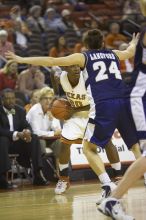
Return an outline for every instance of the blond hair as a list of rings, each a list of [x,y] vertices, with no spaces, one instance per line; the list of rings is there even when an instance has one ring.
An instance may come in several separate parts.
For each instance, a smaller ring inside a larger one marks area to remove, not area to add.
[[[11,60],[9,60],[2,69],[1,69],[4,74],[8,74],[9,72],[9,66],[13,63],[17,63],[15,61]],[[17,76],[17,73],[16,74]]]
[[[48,87],[45,87],[40,90],[40,94],[39,98],[40,100],[44,97],[49,94],[49,95],[53,97],[54,95],[54,90],[52,88]]]

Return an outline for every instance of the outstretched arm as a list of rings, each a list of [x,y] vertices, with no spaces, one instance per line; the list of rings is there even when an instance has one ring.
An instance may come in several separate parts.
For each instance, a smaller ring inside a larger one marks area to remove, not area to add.
[[[55,58],[51,57],[22,57],[18,56],[11,52],[7,52],[6,54],[6,58],[12,60],[13,60],[18,63],[23,63],[35,65],[40,66],[50,66],[48,67],[55,66],[63,66],[78,65],[83,68],[85,63],[85,58],[83,54],[79,53],[77,53],[64,57]]]
[[[133,37],[130,43],[129,44],[129,45],[127,49],[122,51],[118,50],[113,50],[119,58],[121,60],[123,60],[128,59],[134,56],[135,55],[135,51],[137,43],[139,38],[139,34],[133,34]]]

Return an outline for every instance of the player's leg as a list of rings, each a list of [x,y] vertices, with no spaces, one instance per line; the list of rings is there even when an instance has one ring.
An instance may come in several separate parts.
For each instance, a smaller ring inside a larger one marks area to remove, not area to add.
[[[102,160],[97,152],[97,146],[99,146],[103,148],[105,148],[105,146],[109,141],[110,140],[115,129],[115,125],[116,121],[115,119],[116,111],[116,110],[113,106],[112,110],[109,108],[114,101],[107,101],[103,102],[99,102],[99,103],[96,107],[96,115],[95,119],[89,118],[89,120],[86,129],[83,144],[83,150],[86,157],[89,163],[89,164],[98,177],[102,185],[103,192],[97,202],[99,204],[103,198],[107,197],[116,186],[111,180],[105,169],[104,164]],[[108,119],[111,118],[110,120]]]
[[[132,164],[128,169],[124,175],[122,179],[119,183],[117,189],[114,190],[111,196],[115,198],[120,199],[134,183],[141,177],[146,170],[146,157],[142,156],[139,158],[133,163]]]
[[[102,192],[100,197],[98,198],[97,203],[98,204],[105,198],[110,195],[111,192],[116,186],[111,180],[105,169],[105,168],[104,164],[102,160],[97,152],[97,146],[94,144],[88,141],[84,140],[83,143],[83,151],[88,161],[90,166],[94,172],[95,172],[99,179],[102,185],[103,192]]]
[[[69,177],[69,169],[70,153],[70,146],[71,146],[70,144],[66,144],[62,142],[61,145],[61,151],[59,157],[59,176],[60,174],[59,180],[56,186],[55,191],[56,194],[61,194],[65,192],[69,187],[70,186]]]
[[[83,152],[85,155],[91,167],[96,174],[99,178],[101,182],[101,183],[105,184],[103,183],[111,182],[111,181],[108,175],[105,170],[104,164],[102,160],[97,152],[97,146],[94,144],[85,140],[83,142]],[[102,175],[100,179],[100,175],[104,173],[105,173],[105,177],[102,178]]]
[[[130,220],[134,218],[129,216],[128,216],[123,212],[122,208],[119,204],[119,202],[117,199],[121,198],[121,197],[128,189],[144,172],[146,168],[146,165],[143,169],[139,167],[145,162],[144,158],[140,157],[137,161],[133,163],[129,169],[127,171],[123,178],[118,185],[117,190],[115,190],[113,194],[110,194],[116,198],[109,198],[102,203],[101,204],[98,208],[100,211],[107,215],[110,215],[113,219],[117,219]],[[133,149],[137,150],[138,153],[138,151],[137,136],[136,130],[134,124],[134,123],[130,114],[131,113],[127,111],[127,103],[122,100],[121,101],[121,107],[120,116],[118,122],[118,127],[117,127],[120,133],[128,148],[130,148],[130,146],[133,146]],[[115,213],[115,209],[117,210]],[[124,118],[125,120],[122,119]]]
[[[145,89],[145,84],[142,85],[144,86],[139,85],[140,80],[138,80],[136,84],[136,87],[133,89],[132,94],[133,94],[131,98],[130,99],[131,111],[132,115],[136,128],[139,141],[142,152],[144,152],[146,148],[146,115],[145,111],[146,107],[146,100],[141,97],[133,97],[138,88],[140,88],[144,91],[146,91],[142,89]],[[141,73],[139,73],[139,77],[143,79],[143,82],[145,82],[145,74]],[[146,186],[146,173],[144,173],[144,183]]]
[[[118,181],[120,178],[121,180],[122,175],[121,168],[121,164],[117,148],[116,147],[112,142],[111,139],[108,143],[107,145],[106,143],[105,149],[107,157],[110,163],[114,173],[115,180]]]
[[[67,176],[67,178],[69,174],[68,171],[68,166],[70,159],[70,148],[71,144],[66,144],[62,142],[61,145],[61,152],[59,156],[59,161],[60,175],[63,176]]]
[[[122,101],[121,102],[121,110],[119,119],[118,123],[117,128],[121,135],[124,141],[128,148],[128,149],[132,151],[136,159],[140,157],[141,157],[141,152],[139,143],[136,129],[131,113],[130,109],[129,108],[129,100],[127,99]]]
[[[85,128],[87,123],[87,119],[76,117],[72,117],[64,123],[62,131],[62,138],[61,136],[62,145],[61,149],[62,149],[59,156],[59,163],[60,177],[55,189],[55,193],[57,194],[61,194],[65,192],[69,187],[70,186],[69,177],[69,170],[70,152],[70,148],[71,144],[77,144],[82,143],[82,141],[84,133]]]
[[[144,156],[142,156],[133,163],[128,169],[124,175],[122,179],[119,183],[116,189],[112,192],[110,197],[109,198],[104,200],[99,206],[98,208],[103,214],[111,216],[112,218],[117,220],[120,219],[127,220],[131,220],[135,218],[126,215],[122,209],[122,205],[121,207],[120,204],[118,200],[122,198],[122,197],[127,191],[146,171],[146,157]],[[116,213],[115,211],[116,209]]]
[[[95,119],[89,118],[84,137],[83,146],[83,151],[89,163],[89,164],[98,177],[101,183],[104,184],[111,182],[111,181],[108,175],[105,170],[104,164],[102,160],[97,152],[97,146],[99,146],[103,148],[105,148],[106,144],[109,142],[116,127],[117,107],[117,102],[116,104],[114,100],[108,100],[97,103],[97,104],[94,108],[96,112],[95,113]]]

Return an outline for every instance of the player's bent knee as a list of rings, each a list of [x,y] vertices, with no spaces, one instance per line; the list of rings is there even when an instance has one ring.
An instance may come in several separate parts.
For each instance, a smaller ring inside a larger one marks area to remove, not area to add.
[[[92,144],[89,142],[84,142],[83,148],[83,152],[86,156],[89,152],[93,151],[91,152],[97,153],[97,146]]]

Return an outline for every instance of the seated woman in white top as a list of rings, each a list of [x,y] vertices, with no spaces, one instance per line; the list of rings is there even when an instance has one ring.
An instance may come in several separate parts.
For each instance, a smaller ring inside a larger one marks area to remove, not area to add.
[[[27,120],[31,126],[34,133],[40,137],[40,141],[42,149],[42,154],[45,154],[46,152],[46,147],[47,147],[51,148],[55,156],[57,159],[60,151],[60,141],[57,139],[56,141],[55,137],[61,134],[61,130],[60,121],[54,118],[53,117],[50,112],[49,110],[49,106],[54,96],[54,90],[48,87],[46,87],[40,90],[40,92],[39,103],[33,105],[27,114]],[[53,139],[50,141],[51,137]]]

